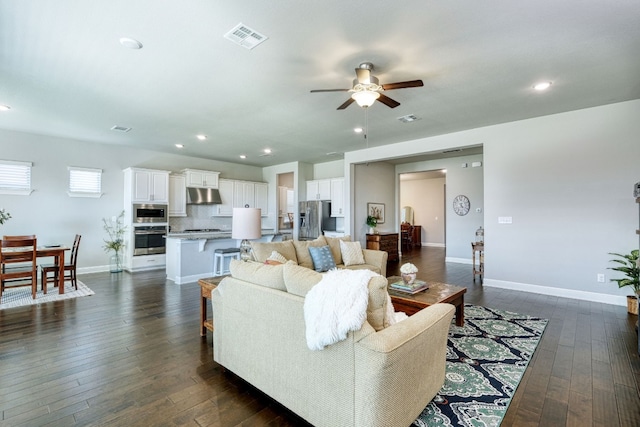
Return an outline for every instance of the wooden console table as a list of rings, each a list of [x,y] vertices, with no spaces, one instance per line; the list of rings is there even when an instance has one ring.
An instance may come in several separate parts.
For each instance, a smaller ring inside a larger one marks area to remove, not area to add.
[[[207,318],[207,306],[209,305],[208,301],[211,297],[211,293],[225,276],[218,276],[215,277],[199,279],[197,284],[201,287],[200,298],[200,303],[201,307],[200,314],[200,335],[205,336],[207,330],[214,331],[213,320]]]
[[[366,248],[369,249],[384,251],[388,253],[388,261],[399,261],[399,252],[398,247],[399,237],[399,233],[381,233],[377,234],[366,234]]]

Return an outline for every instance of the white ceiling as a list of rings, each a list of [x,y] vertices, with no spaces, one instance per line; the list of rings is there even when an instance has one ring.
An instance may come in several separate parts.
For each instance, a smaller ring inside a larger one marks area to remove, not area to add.
[[[368,142],[352,130],[368,121],[369,147],[561,112],[640,98],[640,2],[636,0],[551,0],[345,1],[182,0],[0,0],[0,104],[11,105],[11,110],[0,114],[0,128],[88,141],[126,145],[193,156],[263,166],[295,161],[322,162],[341,158],[330,154],[365,148]],[[389,91],[384,93],[402,104],[393,110],[377,102],[366,112],[354,103],[343,112],[335,109],[349,97],[345,92],[310,93],[310,89],[349,88],[359,62],[372,61],[381,84],[422,78],[425,87]],[[270,38],[252,51],[234,44],[222,36],[240,22]],[[118,43],[121,37],[134,37],[145,46],[139,50],[126,49]],[[547,93],[534,93],[531,85],[542,80],[554,81]],[[397,118],[411,113],[422,119],[403,125]],[[114,125],[134,128],[126,134],[109,130]],[[272,148],[273,155],[260,157],[262,148]],[[199,132],[209,136],[203,143],[194,138]],[[179,151],[175,143],[186,145]]]

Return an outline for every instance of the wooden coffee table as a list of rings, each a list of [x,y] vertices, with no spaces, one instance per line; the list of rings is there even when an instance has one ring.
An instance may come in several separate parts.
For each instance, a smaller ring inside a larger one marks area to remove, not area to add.
[[[437,303],[448,303],[454,305],[456,310],[456,326],[464,326],[464,298],[467,288],[458,286],[435,282],[427,282],[430,288],[412,295],[397,291],[389,286],[388,289],[395,310],[404,312],[409,316],[414,314],[424,308]],[[387,278],[389,284],[396,282],[401,281],[401,277],[396,276],[392,276]]]

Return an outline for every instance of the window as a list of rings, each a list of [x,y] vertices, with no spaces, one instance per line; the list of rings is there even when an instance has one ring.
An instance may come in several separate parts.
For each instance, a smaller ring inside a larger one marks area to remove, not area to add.
[[[102,169],[96,169],[73,167],[68,167],[69,173],[69,186],[68,193],[70,197],[94,197],[98,198],[102,196],[101,189],[101,179]]]
[[[31,192],[31,172],[32,162],[24,162],[0,160],[0,194],[6,194],[29,195]]]

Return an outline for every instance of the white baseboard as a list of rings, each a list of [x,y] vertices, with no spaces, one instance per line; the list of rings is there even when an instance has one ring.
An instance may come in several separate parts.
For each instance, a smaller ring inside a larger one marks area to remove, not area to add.
[[[514,290],[533,293],[581,300],[621,306],[627,306],[626,296],[621,296],[568,289],[543,286],[491,279],[483,279],[483,286]]]
[[[77,268],[77,274],[85,274],[92,273],[105,272],[110,270],[110,265],[103,265],[99,266],[94,266],[79,268]]]
[[[212,270],[211,272],[197,274],[195,275],[183,276],[179,276],[172,278],[167,276],[167,279],[174,282],[175,284],[179,285],[187,283],[191,283],[196,282],[200,279],[204,278],[215,277],[215,275]],[[229,273],[224,273],[227,274]]]
[[[460,258],[446,257],[445,260],[445,262],[449,262],[465,264],[472,265],[472,259]]]
[[[446,244],[442,243],[437,243],[421,242],[421,246],[432,247],[442,247],[442,248],[446,247]]]

